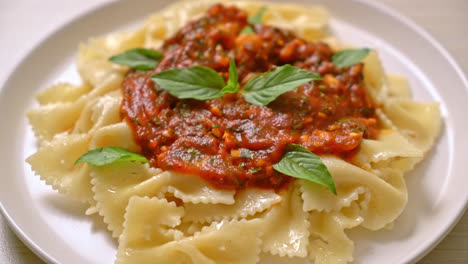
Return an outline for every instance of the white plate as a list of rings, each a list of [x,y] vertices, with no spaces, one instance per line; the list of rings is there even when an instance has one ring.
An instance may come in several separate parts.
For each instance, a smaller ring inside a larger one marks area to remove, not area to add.
[[[394,229],[371,232],[362,229],[349,232],[356,245],[355,258],[357,263],[402,263],[415,262],[436,245],[450,230],[462,214],[468,201],[466,169],[463,165],[468,142],[464,137],[468,127],[466,119],[468,96],[468,84],[460,69],[446,51],[424,31],[409,20],[382,6],[365,1],[327,0],[317,0],[313,2],[327,7],[333,15],[331,25],[334,32],[340,39],[358,46],[367,46],[378,50],[387,71],[406,75],[410,81],[414,98],[420,101],[440,101],[444,120],[443,129],[436,146],[428,155],[425,161],[407,176],[409,192],[409,202],[404,212],[395,223]],[[79,81],[73,62],[78,43],[92,36],[96,36],[130,27],[139,23],[150,13],[168,4],[172,0],[156,1],[134,0],[110,4],[95,10],[64,26],[37,46],[12,73],[2,89],[0,96],[0,117],[3,127],[0,131],[0,209],[15,232],[34,252],[48,263],[112,263],[116,249],[116,243],[110,236],[98,217],[88,217],[84,215],[85,206],[78,204],[55,192],[34,176],[24,159],[36,150],[36,142],[24,114],[25,110],[36,106],[33,94],[58,80]],[[305,0],[295,2],[310,2]]]

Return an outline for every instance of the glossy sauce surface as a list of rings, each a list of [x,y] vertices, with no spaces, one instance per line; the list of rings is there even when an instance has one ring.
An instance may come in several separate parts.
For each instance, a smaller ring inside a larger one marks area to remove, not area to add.
[[[147,72],[130,71],[122,83],[124,98],[121,108],[123,115],[133,130],[135,139],[152,166],[202,177],[214,187],[224,189],[242,189],[248,187],[273,188],[277,190],[287,185],[291,178],[274,170],[272,165],[280,161],[290,143],[300,144],[314,153],[336,155],[346,159],[356,151],[362,138],[375,138],[379,130],[378,121],[374,113],[375,107],[363,85],[362,78],[363,64],[342,68],[336,67],[331,61],[333,50],[324,43],[310,43],[296,36],[292,32],[265,25],[252,25],[256,34],[238,34],[247,24],[247,13],[234,7],[215,5],[202,17],[189,23],[165,42],[159,50],[165,55],[155,70]],[[254,76],[285,64],[289,64],[320,74],[324,80],[305,84],[290,92],[285,93],[265,107],[248,104],[240,94],[227,94],[221,98],[205,101],[176,98],[149,79],[153,74],[169,69],[201,65],[213,68],[227,80],[230,58],[235,58],[241,86]]]

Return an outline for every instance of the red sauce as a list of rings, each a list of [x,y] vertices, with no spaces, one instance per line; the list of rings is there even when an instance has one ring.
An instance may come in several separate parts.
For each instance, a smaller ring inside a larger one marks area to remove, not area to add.
[[[234,7],[213,5],[204,16],[189,23],[164,43],[160,50],[165,55],[155,70],[146,73],[133,71],[128,74],[122,84],[123,94],[122,113],[132,128],[136,141],[152,165],[164,169],[200,176],[215,187],[225,189],[241,189],[247,187],[255,187],[279,189],[290,181],[290,177],[275,171],[272,166],[281,159],[290,143],[300,144],[316,154],[329,154],[347,158],[357,149],[362,138],[375,138],[379,130],[377,119],[374,113],[375,106],[367,94],[362,82],[363,64],[358,64],[345,68],[337,68],[330,62],[333,50],[324,43],[310,43],[296,36],[292,32],[265,25],[252,25],[256,34],[238,35],[247,24],[247,13]],[[173,96],[150,80],[151,75],[164,70],[199,65],[211,67],[227,79],[230,56],[234,57],[238,67],[239,79],[243,85],[257,73],[262,73],[288,63],[322,75],[322,81],[302,85],[295,90],[284,94],[264,108],[247,103],[240,94],[229,94],[217,99],[205,101],[181,100]]]

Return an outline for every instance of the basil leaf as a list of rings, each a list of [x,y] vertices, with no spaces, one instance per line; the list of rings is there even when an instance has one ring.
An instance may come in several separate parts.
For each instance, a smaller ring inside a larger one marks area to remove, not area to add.
[[[248,23],[253,24],[261,24],[261,22],[263,15],[267,8],[264,6],[262,6],[255,15],[252,16],[247,19]]]
[[[299,145],[295,144],[288,145],[289,149],[278,163],[274,164],[273,168],[278,171],[292,177],[299,178],[314,182],[328,187],[335,195],[337,194],[335,185],[333,179],[324,163],[320,159],[318,156]]]
[[[263,75],[259,75],[249,81],[244,87],[243,91],[245,100],[250,103],[255,105],[264,106],[276,99],[279,95],[292,90],[303,84],[313,80],[319,80],[321,79],[320,75],[287,64]]]
[[[229,72],[229,78],[226,86],[223,87],[222,92],[225,93],[236,93],[239,89],[240,86],[238,80],[238,75],[236,65],[234,59],[231,59],[230,61]]]
[[[109,58],[109,61],[114,62],[112,63],[128,66],[134,69],[141,70],[149,70],[154,69],[157,65],[159,61],[163,56],[161,53],[153,50],[141,48],[137,48],[129,50]]]
[[[255,33],[254,29],[250,26],[246,26],[241,30],[240,35],[249,34],[253,34]]]
[[[99,148],[91,150],[81,156],[75,161],[75,165],[82,162],[86,162],[92,165],[100,166],[116,162],[125,161],[132,161],[149,162],[146,158],[140,154],[132,152],[128,150],[119,147],[111,146],[106,146],[108,147]]]
[[[207,100],[222,97],[224,93],[220,90],[225,86],[224,79],[214,70],[210,68],[202,66],[193,66],[187,68],[166,70],[158,73],[152,76],[151,79],[161,87],[166,90],[171,94],[181,99],[188,99]]]
[[[361,49],[348,49],[340,51],[332,55],[332,61],[336,66],[343,67],[347,67],[355,64],[361,61],[365,58],[366,58],[369,53],[371,50],[367,48],[363,48]]]

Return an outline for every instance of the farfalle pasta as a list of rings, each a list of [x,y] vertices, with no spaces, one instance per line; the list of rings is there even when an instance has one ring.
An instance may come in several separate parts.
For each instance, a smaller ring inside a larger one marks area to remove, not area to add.
[[[119,243],[115,263],[122,264],[139,263],[259,263],[262,255],[274,255],[283,258],[298,257],[312,260],[316,263],[347,263],[353,261],[354,242],[346,236],[346,230],[360,226],[372,230],[377,230],[391,225],[404,209],[408,198],[404,177],[404,173],[415,166],[432,146],[438,134],[441,120],[437,103],[421,103],[410,100],[408,83],[404,77],[385,74],[376,52],[372,52],[363,60],[362,83],[376,106],[375,115],[380,127],[376,137],[362,137],[353,154],[345,157],[328,153],[319,153],[335,184],[337,195],[321,184],[303,179],[290,180],[279,188],[258,188],[246,186],[237,189],[217,188],[204,178],[179,171],[157,168],[154,163],[122,162],[97,167],[84,163],[74,164],[79,157],[90,150],[107,146],[115,146],[136,152],[144,152],[145,148],[135,139],[135,126],[122,113],[122,83],[128,76],[128,68],[111,63],[109,57],[133,48],[158,49],[185,25],[205,14],[215,2],[211,1],[178,2],[149,17],[143,25],[134,31],[92,39],[80,46],[77,67],[84,83],[80,85],[61,83],[37,94],[39,107],[28,111],[27,116],[39,143],[37,152],[27,159],[33,171],[60,193],[89,204],[88,214],[98,213]],[[341,47],[327,28],[329,16],[325,9],[284,4],[221,1],[226,5],[234,5],[252,15],[263,7],[267,7],[262,19],[263,24],[288,30],[306,41],[322,41],[336,51]],[[244,152],[243,159],[252,153]],[[236,149],[231,155],[239,155]]]

